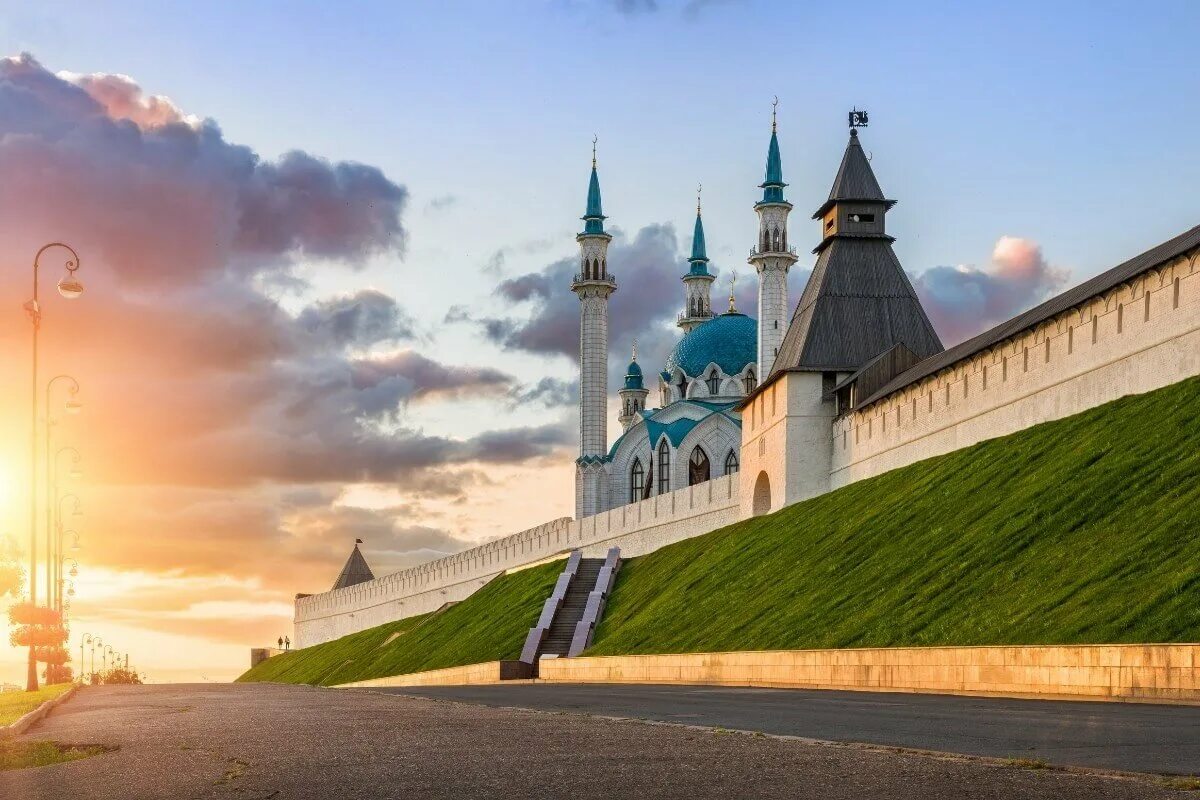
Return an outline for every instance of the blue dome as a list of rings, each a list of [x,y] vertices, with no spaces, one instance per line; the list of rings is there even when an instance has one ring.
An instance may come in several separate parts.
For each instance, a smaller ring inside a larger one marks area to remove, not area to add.
[[[690,331],[676,346],[664,364],[664,374],[669,378],[677,367],[692,379],[701,376],[710,363],[715,363],[727,375],[739,374],[747,365],[757,361],[757,323],[755,319],[736,312],[730,312],[716,317]]]
[[[629,365],[625,376],[624,385],[624,389],[635,389],[640,390],[644,388],[643,381],[643,374],[641,368],[636,361],[632,361]]]

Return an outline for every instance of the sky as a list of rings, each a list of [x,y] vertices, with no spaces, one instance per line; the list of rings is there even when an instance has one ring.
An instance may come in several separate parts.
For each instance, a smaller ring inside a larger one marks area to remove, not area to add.
[[[85,295],[70,303],[53,292],[64,256],[51,250],[42,260],[43,377],[66,371],[80,379],[83,410],[54,426],[55,446],[77,446],[82,455],[79,569],[72,606],[72,653],[84,632],[102,637],[156,680],[230,680],[246,667],[249,649],[289,632],[293,594],[328,589],[357,536],[378,575],[572,513],[576,424],[577,301],[569,291],[594,135],[618,289],[611,302],[610,374],[621,373],[635,337],[643,365],[659,366],[674,342],[697,186],[702,183],[707,250],[722,281],[736,271],[739,308],[752,310],[756,282],[744,258],[756,237],[755,201],[776,97],[793,243],[818,243],[810,213],[824,200],[846,143],[846,112],[853,106],[871,112],[862,140],[884,192],[899,201],[887,220],[898,253],[946,345],[960,340],[1197,224],[1200,163],[1188,143],[1200,119],[1200,68],[1180,32],[1198,28],[1200,5],[1166,1],[1141,14],[1117,2],[855,4],[739,2],[732,0],[398,4],[238,3],[74,2],[0,3],[0,310],[0,534],[28,547],[28,300],[31,257],[41,244],[62,239],[80,251]],[[21,680],[23,654],[0,642],[0,682]],[[813,262],[805,254],[790,276],[794,302]]]

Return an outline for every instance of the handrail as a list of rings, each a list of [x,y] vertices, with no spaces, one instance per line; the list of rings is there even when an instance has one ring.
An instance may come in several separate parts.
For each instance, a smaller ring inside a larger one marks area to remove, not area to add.
[[[535,664],[538,650],[556,614],[561,606],[568,588],[575,577],[582,557],[582,550],[576,549],[568,556],[567,564],[557,581],[551,596],[544,603],[543,608],[536,625],[529,631],[519,659],[522,663]]]
[[[589,594],[582,619],[577,623],[567,656],[571,658],[578,656],[591,644],[595,628],[601,617],[615,581],[616,573],[620,566],[620,547],[611,547],[608,552],[603,566],[598,574],[594,590]]]

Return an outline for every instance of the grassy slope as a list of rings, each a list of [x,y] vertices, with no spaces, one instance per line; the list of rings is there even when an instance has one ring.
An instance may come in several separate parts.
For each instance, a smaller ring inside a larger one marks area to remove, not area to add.
[[[498,578],[464,601],[440,613],[393,622],[329,642],[273,657],[243,674],[238,681],[265,681],[330,685],[366,679],[517,657],[529,628],[535,624],[543,602],[548,597],[564,565],[561,561],[535,567]],[[385,644],[393,633],[402,634]]]
[[[1200,405],[1200,380],[1195,379],[1149,394],[1125,398],[1088,412],[906,467],[817,498],[680,543],[625,563],[590,654],[691,652],[754,649],[998,643],[1167,642],[1200,640]]]
[[[14,722],[25,714],[36,709],[44,702],[58,696],[71,688],[72,684],[68,683],[44,685],[34,692],[17,691],[0,693],[0,726]]]

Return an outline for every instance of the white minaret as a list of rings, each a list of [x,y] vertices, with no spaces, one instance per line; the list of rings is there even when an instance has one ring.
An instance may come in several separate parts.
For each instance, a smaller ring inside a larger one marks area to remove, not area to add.
[[[797,260],[795,249],[788,246],[787,219],[793,206],[784,199],[781,162],[777,137],[775,111],[773,106],[772,127],[764,183],[759,186],[764,190],[763,199],[754,205],[760,221],[758,243],[751,251],[749,262],[757,271],[759,278],[758,313],[758,381],[764,381],[771,372],[788,324],[786,317],[788,308],[787,276],[790,268]]]
[[[616,289],[616,281],[607,271],[607,251],[611,236],[604,232],[600,190],[597,173],[594,141],[593,158],[583,230],[576,238],[580,248],[580,270],[570,287],[581,301],[580,344],[580,450],[576,472],[576,519],[594,515],[606,509],[605,488],[608,482],[605,460],[607,453],[607,398],[608,298]]]
[[[649,391],[644,387],[642,370],[637,361],[637,343],[634,339],[632,351],[632,359],[627,369],[622,388],[618,390],[621,405],[618,420],[626,432],[640,417],[640,413],[644,410]]]

